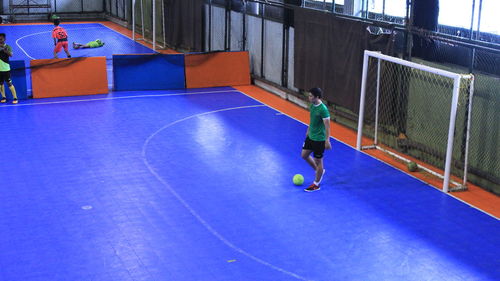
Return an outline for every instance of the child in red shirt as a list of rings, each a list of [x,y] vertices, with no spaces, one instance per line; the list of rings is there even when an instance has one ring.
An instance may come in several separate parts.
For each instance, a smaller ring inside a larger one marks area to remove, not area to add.
[[[68,37],[67,33],[65,29],[59,26],[60,22],[60,20],[55,18],[54,22],[54,26],[55,26],[52,32],[52,36],[54,40],[54,46],[55,44],[54,53],[54,58],[58,58],[58,54],[61,50],[63,48],[68,58],[72,58],[68,50]]]

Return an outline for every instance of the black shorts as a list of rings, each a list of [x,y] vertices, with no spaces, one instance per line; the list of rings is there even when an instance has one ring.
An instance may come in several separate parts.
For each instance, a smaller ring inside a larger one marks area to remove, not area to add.
[[[314,157],[319,159],[323,158],[323,156],[325,149],[325,141],[314,141],[312,140],[308,137],[307,136],[303,145],[303,149],[305,150],[309,150],[313,151],[314,155]]]
[[[12,83],[11,78],[10,71],[0,71],[0,84],[4,84],[2,83],[6,82],[10,85]]]

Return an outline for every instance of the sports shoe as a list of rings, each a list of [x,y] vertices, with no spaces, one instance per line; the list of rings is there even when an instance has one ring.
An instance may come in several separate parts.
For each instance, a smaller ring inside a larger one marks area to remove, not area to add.
[[[2,98],[0,101],[2,103],[6,103],[7,101],[7,99],[6,98]]]
[[[13,99],[12,103],[14,104],[18,104],[18,99]]]
[[[307,192],[312,192],[320,190],[320,186],[319,185],[315,185],[313,182],[310,186],[303,190]]]

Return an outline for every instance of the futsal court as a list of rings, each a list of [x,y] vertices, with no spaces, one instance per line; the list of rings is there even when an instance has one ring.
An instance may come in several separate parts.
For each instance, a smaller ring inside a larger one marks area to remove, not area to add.
[[[111,59],[113,54],[126,54],[135,53],[139,54],[154,53],[152,49],[148,48],[141,44],[132,41],[127,37],[119,32],[107,27],[101,23],[66,23],[61,25],[67,30],[69,37],[69,50],[73,58],[102,56],[106,57],[108,76],[108,81],[112,87],[113,78],[111,70]],[[29,67],[29,61],[37,59],[47,59],[52,58],[53,47],[51,33],[53,28],[53,24],[45,24],[2,26],[2,32],[6,33],[7,43],[12,47],[13,55],[12,60],[21,60],[25,61],[25,65]],[[106,43],[106,48],[94,49],[90,48],[74,50],[71,46],[73,42],[85,44],[85,43],[99,39]],[[30,84],[30,69],[27,69],[26,74],[28,85]],[[60,59],[66,57],[63,51],[59,55]],[[28,95],[32,90],[28,87]]]
[[[473,207],[435,188],[336,139],[332,139],[332,149],[325,154],[326,173],[319,192],[308,193],[291,182],[293,174],[303,174],[308,185],[313,179],[313,171],[299,155],[308,126],[292,116],[252,97],[255,86],[243,86],[150,91],[112,91],[106,95],[77,96],[22,100],[19,105],[0,105],[0,143],[1,151],[0,189],[0,280],[271,280],[500,280],[500,229],[497,218]],[[109,59],[113,54],[133,54],[154,53],[150,49],[99,23],[66,25],[72,41],[83,42],[95,40],[95,33],[107,44],[104,48],[71,50],[73,56],[105,56]],[[18,60],[50,58],[52,49],[47,25],[2,26]]]

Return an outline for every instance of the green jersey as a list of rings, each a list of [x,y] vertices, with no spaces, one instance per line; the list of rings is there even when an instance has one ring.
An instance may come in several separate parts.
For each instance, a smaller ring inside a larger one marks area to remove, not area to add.
[[[10,58],[9,53],[12,53],[12,49],[9,45],[5,44],[2,46],[0,46],[0,71],[3,72],[10,71],[9,56]]]
[[[104,43],[99,40],[94,40],[96,41],[91,41],[86,44],[91,48],[95,48],[100,47],[104,45]]]
[[[311,104],[310,109],[310,122],[308,136],[311,140],[316,141],[326,141],[326,133],[324,124],[323,119],[331,117],[330,116],[329,112],[326,106],[322,103],[317,105]]]

